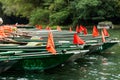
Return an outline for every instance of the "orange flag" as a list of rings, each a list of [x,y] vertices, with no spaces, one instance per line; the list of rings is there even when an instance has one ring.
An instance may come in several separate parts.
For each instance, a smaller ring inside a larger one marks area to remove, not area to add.
[[[60,26],[57,26],[57,30],[60,31],[62,31]]]
[[[95,37],[99,36],[99,33],[97,28],[96,27],[95,25],[93,28],[92,36]]]
[[[47,43],[46,48],[48,51],[49,52],[53,53],[51,54],[56,54],[56,52],[54,42],[52,32],[49,32],[48,35],[48,39]]]
[[[80,45],[85,44],[84,40],[81,39],[77,34],[78,33],[75,33],[73,39],[73,43],[76,44],[82,44]]]
[[[104,31],[101,31],[102,37],[102,42],[106,42],[104,33],[102,32]]]
[[[109,34],[106,28],[103,28],[103,32],[105,36],[109,36]]]
[[[70,26],[69,31],[72,32],[72,28]]]

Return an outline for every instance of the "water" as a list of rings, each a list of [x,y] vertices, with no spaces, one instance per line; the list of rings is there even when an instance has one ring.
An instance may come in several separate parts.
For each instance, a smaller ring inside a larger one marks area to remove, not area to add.
[[[120,57],[119,59],[120,53],[120,44],[118,44],[108,50],[107,51],[106,53],[99,55],[95,55],[85,56],[85,57],[80,59],[75,62],[71,62],[69,63],[63,64],[55,68],[45,71],[8,71],[1,74],[0,75],[0,79],[3,80],[120,80]],[[113,37],[118,37],[116,38],[120,39],[120,34],[119,32],[120,30],[110,30],[110,35]]]

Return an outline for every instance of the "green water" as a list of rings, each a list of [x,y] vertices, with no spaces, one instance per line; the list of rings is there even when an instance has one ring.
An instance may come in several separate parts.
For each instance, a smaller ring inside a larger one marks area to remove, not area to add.
[[[0,80],[120,80],[120,44],[118,44],[114,46],[105,53],[100,55],[93,55],[85,56],[84,58],[80,59],[75,62],[71,62],[69,63],[63,64],[57,67],[50,70],[44,71],[8,71],[4,73],[0,74]],[[112,38],[113,37],[117,37],[120,41],[120,30],[110,30],[109,32]]]

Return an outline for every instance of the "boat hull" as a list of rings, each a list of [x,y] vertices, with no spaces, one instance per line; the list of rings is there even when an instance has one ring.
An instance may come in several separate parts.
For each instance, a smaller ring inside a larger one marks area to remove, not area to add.
[[[114,42],[106,42],[98,45],[92,46],[90,47],[92,48],[88,48],[89,50],[90,51],[86,54],[96,53],[100,53],[104,52],[108,49],[112,47],[117,44],[119,43],[116,41]]]
[[[5,61],[0,61],[0,73],[4,72],[11,68],[13,64],[14,64],[18,61],[16,60],[7,60]]]
[[[74,54],[59,54],[55,55],[46,55],[38,56],[40,55],[35,56],[37,55],[21,58],[23,59],[18,60],[18,62],[13,65],[12,69],[19,70],[43,70],[52,68],[57,66],[58,65],[59,65],[65,62],[69,57],[73,55]]]
[[[93,52],[97,53],[101,53],[114,46],[115,45],[119,43],[117,42],[107,42],[97,48],[98,49]]]
[[[85,56],[84,55],[88,52],[90,51],[88,50],[76,50],[75,52],[74,50],[74,55],[73,55],[66,61],[71,62],[72,60],[72,62],[76,61],[76,60],[81,58]]]

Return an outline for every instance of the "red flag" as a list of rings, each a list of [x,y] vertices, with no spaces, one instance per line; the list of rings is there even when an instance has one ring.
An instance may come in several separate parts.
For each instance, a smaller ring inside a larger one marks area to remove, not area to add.
[[[60,26],[57,26],[57,30],[60,31],[62,31]]]
[[[109,36],[109,34],[106,28],[103,28],[103,32],[105,36]]]
[[[56,52],[54,42],[52,32],[49,32],[48,35],[48,39],[47,43],[46,48],[48,51],[49,52],[53,53],[51,54],[56,54]]]
[[[73,43],[76,44],[82,44],[80,45],[85,44],[84,40],[81,39],[77,34],[77,33],[74,34]]]
[[[70,26],[69,31],[72,32],[72,28]]]
[[[106,42],[104,33],[102,32],[104,31],[101,31],[102,37],[102,42]]]
[[[99,33],[97,28],[96,27],[95,25],[93,28],[92,36],[95,37],[99,36]]]
[[[76,31],[78,34],[79,32],[79,28],[77,24]]]
[[[80,24],[79,31],[80,32],[84,31],[84,27],[81,25]]]
[[[86,27],[82,27],[84,28],[83,34],[84,32],[84,35],[87,35],[88,34],[87,29]]]

